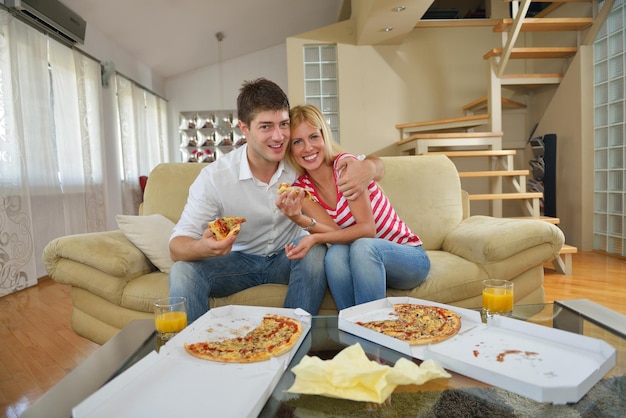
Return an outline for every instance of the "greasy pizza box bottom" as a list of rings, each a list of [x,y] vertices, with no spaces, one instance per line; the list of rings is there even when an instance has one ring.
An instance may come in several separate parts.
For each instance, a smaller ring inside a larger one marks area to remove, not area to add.
[[[230,305],[212,309],[187,327],[160,349],[159,353],[152,352],[73,409],[73,418],[161,416],[182,416],[256,417],[271,394],[310,329],[312,315],[300,309],[271,308]],[[296,345],[287,353],[266,361],[247,363],[223,363],[199,359],[190,355],[184,348],[184,342],[188,343],[243,335],[259,324],[264,314],[277,314],[299,319],[304,327],[303,333]]]
[[[404,297],[391,297],[349,308],[339,313],[339,329],[369,340],[418,359],[436,359],[446,369],[542,402],[561,404],[578,401],[615,365],[616,353],[613,347],[601,340],[506,317],[496,317],[486,325],[480,322],[480,312],[424,300]],[[457,335],[443,342],[422,346],[411,346],[403,342],[357,325],[356,322],[387,318],[395,303],[411,303],[438,306],[453,310],[461,316],[463,326]]]

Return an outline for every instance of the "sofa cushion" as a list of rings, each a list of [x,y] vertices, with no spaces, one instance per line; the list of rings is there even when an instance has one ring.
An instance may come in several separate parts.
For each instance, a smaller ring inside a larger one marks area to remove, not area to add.
[[[168,275],[158,271],[156,271],[137,278],[131,281],[126,285],[121,302],[121,307],[137,311],[153,313],[153,304],[156,299],[169,296],[169,286]]]
[[[384,177],[379,183],[398,214],[402,219],[423,242],[424,248],[428,250],[437,250],[441,249],[444,239],[463,219],[463,202],[459,175],[453,162],[444,155],[433,155],[419,156],[381,157],[387,169]]]
[[[163,163],[156,166],[150,173],[146,186],[144,194],[144,201],[141,206],[141,215],[161,214],[175,223],[179,220],[187,200],[189,188],[202,169],[208,165],[207,163]]]
[[[174,223],[162,215],[157,214],[143,216],[121,215],[116,215],[116,220],[119,227],[130,241],[145,254],[148,259],[163,273],[168,273],[173,263],[169,251],[169,239],[171,235]]]
[[[431,269],[427,278],[422,284],[410,290],[387,289],[387,296],[406,296],[443,303],[450,303],[469,298],[482,293],[482,281],[489,278],[487,272],[478,265],[453,254],[442,251],[429,250],[428,254],[431,261]]]

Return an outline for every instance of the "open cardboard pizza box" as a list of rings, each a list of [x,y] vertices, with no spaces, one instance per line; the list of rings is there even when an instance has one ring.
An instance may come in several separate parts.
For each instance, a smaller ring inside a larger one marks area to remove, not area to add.
[[[73,418],[113,417],[176,416],[256,417],[271,394],[311,327],[311,315],[300,309],[255,307],[231,305],[212,309],[190,325],[159,350],[148,355],[73,409]],[[243,335],[259,324],[265,314],[277,314],[299,319],[305,328],[298,342],[289,352],[266,361],[244,364],[215,362],[196,358],[185,352],[184,343],[212,340],[221,337],[227,338]]]
[[[339,329],[382,345],[421,360],[436,359],[446,369],[541,402],[560,404],[579,401],[616,363],[616,351],[612,346],[601,340],[506,317],[496,317],[487,324],[481,323],[480,312],[424,300],[405,297],[390,297],[342,310],[339,314]],[[414,346],[360,326],[355,323],[389,318],[395,303],[411,303],[444,307],[458,313],[462,319],[462,326],[456,336],[441,342],[424,346]]]

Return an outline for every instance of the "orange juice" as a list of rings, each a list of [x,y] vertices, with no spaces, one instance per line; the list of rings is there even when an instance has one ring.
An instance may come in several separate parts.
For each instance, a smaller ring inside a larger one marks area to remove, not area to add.
[[[489,314],[498,313],[510,313],[513,308],[513,293],[512,289],[498,288],[485,288],[482,293],[482,297],[483,303],[482,302],[483,309],[487,310]]]
[[[178,311],[174,311],[170,312],[166,312],[160,313],[156,316],[155,321],[155,326],[156,330],[160,333],[175,333],[179,332],[187,326],[187,317],[186,312]]]

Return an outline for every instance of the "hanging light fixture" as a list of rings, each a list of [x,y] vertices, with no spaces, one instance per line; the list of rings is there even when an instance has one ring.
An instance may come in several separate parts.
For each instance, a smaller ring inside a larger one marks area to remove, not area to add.
[[[217,47],[218,74],[219,84],[220,109],[224,109],[224,92],[223,79],[222,56],[222,41],[224,38],[224,34],[221,32],[217,32],[215,35],[218,42]]]

